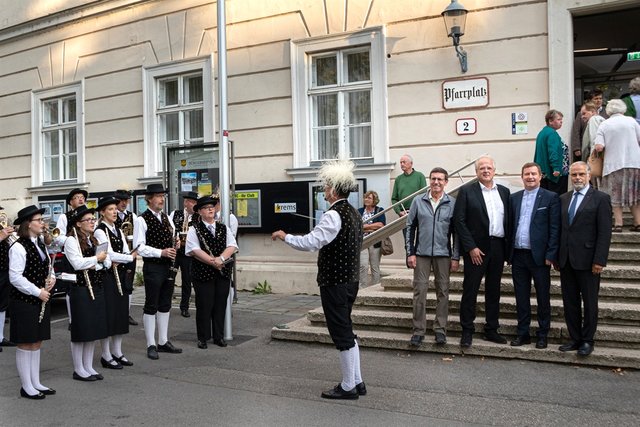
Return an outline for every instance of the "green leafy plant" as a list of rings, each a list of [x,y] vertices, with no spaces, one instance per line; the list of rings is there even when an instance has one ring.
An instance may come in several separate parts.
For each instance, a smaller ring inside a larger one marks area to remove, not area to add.
[[[255,294],[271,294],[272,292],[271,286],[270,286],[266,280],[263,283],[259,282],[253,290],[252,293]]]
[[[137,271],[135,274],[133,283],[135,287],[144,286],[144,277],[142,272],[141,271]]]

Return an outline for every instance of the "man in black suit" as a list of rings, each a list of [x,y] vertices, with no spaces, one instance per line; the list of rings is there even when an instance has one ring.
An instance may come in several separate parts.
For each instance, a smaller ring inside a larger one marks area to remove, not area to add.
[[[510,222],[513,227],[510,240],[510,253],[509,260],[512,266],[512,274],[515,293],[518,322],[517,337],[511,342],[511,346],[519,346],[531,343],[530,333],[531,313],[531,279],[533,279],[536,291],[538,324],[536,348],[542,349],[547,347],[547,337],[551,322],[550,303],[550,267],[557,263],[560,229],[560,201],[557,193],[540,188],[542,175],[540,166],[535,161],[523,164],[521,176],[525,188],[510,197]]]
[[[485,305],[486,323],[484,328],[486,340],[502,344],[508,341],[498,333],[499,321],[500,284],[507,248],[507,238],[509,234],[509,191],[506,187],[496,184],[493,179],[495,174],[495,161],[490,157],[486,156],[478,159],[475,165],[478,181],[464,185],[457,195],[454,213],[454,225],[459,237],[464,259],[464,269],[463,292],[460,310],[460,321],[463,329],[460,343],[461,347],[470,347],[472,343],[478,291],[483,277],[485,278]]]
[[[570,177],[574,190],[561,195],[561,231],[559,261],[565,320],[571,341],[559,347],[560,352],[578,350],[578,355],[587,356],[592,353],[594,346],[594,335],[597,329],[598,309],[598,298],[600,283],[600,274],[606,264],[611,240],[612,218],[611,200],[608,194],[595,190],[589,185],[590,175],[587,163],[575,161],[570,168]],[[581,300],[585,307],[581,309]]]

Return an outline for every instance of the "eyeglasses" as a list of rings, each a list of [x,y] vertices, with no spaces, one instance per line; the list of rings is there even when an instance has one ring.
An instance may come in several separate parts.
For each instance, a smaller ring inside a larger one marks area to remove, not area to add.
[[[98,220],[95,218],[86,218],[88,219],[84,219],[77,222],[95,222]]]
[[[42,218],[33,218],[35,219],[31,219],[30,222],[38,222],[43,223],[46,221]]]

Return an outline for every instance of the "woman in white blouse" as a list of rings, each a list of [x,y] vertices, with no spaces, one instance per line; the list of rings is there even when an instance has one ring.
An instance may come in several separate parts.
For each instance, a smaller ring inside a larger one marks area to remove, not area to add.
[[[48,304],[50,292],[56,282],[50,266],[50,260],[46,253],[46,249],[41,237],[46,225],[42,217],[44,210],[32,205],[20,210],[14,223],[18,228],[18,240],[9,249],[9,280],[13,286],[10,291],[10,309],[11,313],[10,338],[17,345],[16,354],[16,363],[22,386],[19,394],[25,398],[40,400],[57,392],[40,384],[40,352],[42,341],[50,339],[50,309]]]
[[[107,270],[103,281],[107,319],[107,328],[108,338],[101,340],[102,350],[101,363],[104,368],[113,369],[120,369],[124,366],[130,366],[134,365],[124,355],[122,351],[123,336],[129,332],[129,293],[125,287],[129,284],[125,276],[126,264],[132,262],[136,254],[131,254],[125,236],[115,224],[118,214],[117,205],[120,201],[111,195],[100,199],[98,203],[98,210],[101,216],[99,223],[94,233],[96,240],[101,244],[105,243],[109,246],[107,251],[112,264],[111,268]]]
[[[93,234],[94,227],[96,220],[94,216],[95,211],[83,205],[71,212],[64,250],[68,260],[76,273],[76,282],[69,288],[70,306],[72,318],[71,327],[71,349],[74,368],[73,379],[80,381],[91,381],[102,380],[103,376],[93,369],[93,358],[96,341],[107,337],[106,309],[103,285],[104,273],[112,266],[106,250],[101,250],[97,253],[98,242]]]

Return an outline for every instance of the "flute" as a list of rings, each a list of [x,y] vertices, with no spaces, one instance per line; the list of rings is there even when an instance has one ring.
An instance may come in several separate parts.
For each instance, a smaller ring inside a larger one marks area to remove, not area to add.
[[[86,270],[82,270],[87,287],[89,291],[90,296],[92,300],[95,300],[95,298],[88,272],[88,270],[84,269]],[[75,229],[75,225],[73,228],[75,238],[77,242],[80,254],[82,254],[82,250],[80,244],[76,228]]]
[[[117,266],[115,264],[111,266],[113,267],[112,268],[115,276],[115,280],[118,292],[120,296],[123,296],[123,293],[121,283]]]
[[[39,319],[38,323],[41,323],[44,317],[47,303],[46,301],[42,301],[41,304],[41,310],[39,315]],[[49,260],[50,262],[48,275],[47,278],[51,277],[53,273],[53,265],[54,265],[52,257],[50,255]],[[46,287],[46,278],[45,280],[45,289]]]

